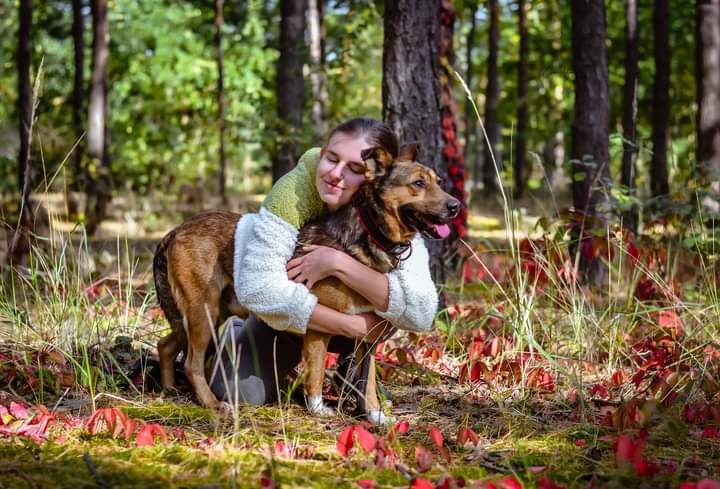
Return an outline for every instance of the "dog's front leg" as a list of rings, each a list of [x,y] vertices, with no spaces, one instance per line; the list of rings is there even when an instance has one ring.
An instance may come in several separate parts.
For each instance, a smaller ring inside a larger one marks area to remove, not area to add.
[[[358,408],[364,413],[371,424],[378,425],[387,425],[393,422],[394,418],[385,414],[381,409],[377,394],[375,355],[375,347],[361,341],[356,347],[355,352],[355,362],[360,368],[359,376],[360,380],[357,385],[360,390],[358,397]]]
[[[310,413],[318,416],[327,417],[335,415],[335,410],[325,404],[322,397],[322,391],[325,369],[325,358],[330,337],[330,335],[314,331],[307,331],[303,343],[303,356],[305,363],[305,377],[304,384],[307,408]]]

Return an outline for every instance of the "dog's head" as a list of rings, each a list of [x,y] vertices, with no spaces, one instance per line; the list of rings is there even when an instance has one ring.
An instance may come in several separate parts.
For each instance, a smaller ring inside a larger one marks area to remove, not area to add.
[[[383,216],[386,221],[386,226],[394,236],[388,236],[397,242],[409,239],[417,232],[428,238],[439,239],[447,237],[450,233],[449,223],[458,213],[461,207],[460,201],[450,195],[441,188],[439,177],[433,170],[417,162],[418,144],[404,144],[400,149],[399,155],[395,159],[381,148],[370,148],[363,151],[362,156],[367,166],[366,179],[368,188],[375,198],[384,208]]]

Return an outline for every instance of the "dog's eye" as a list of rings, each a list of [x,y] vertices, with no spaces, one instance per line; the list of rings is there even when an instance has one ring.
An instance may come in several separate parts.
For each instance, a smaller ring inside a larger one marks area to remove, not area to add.
[[[413,182],[413,186],[414,185],[419,188],[424,188],[426,187],[426,183],[424,180],[420,179],[417,180]]]

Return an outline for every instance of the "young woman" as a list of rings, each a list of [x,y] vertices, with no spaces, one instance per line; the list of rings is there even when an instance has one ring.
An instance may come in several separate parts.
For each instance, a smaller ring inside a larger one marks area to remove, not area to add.
[[[356,118],[343,123],[331,132],[325,146],[307,151],[293,170],[276,182],[257,213],[244,216],[237,225],[235,240],[234,285],[238,301],[254,314],[245,322],[237,320],[225,329],[225,353],[215,367],[210,385],[218,399],[230,402],[261,404],[274,401],[287,373],[300,362],[303,342],[297,334],[304,334],[308,328],[333,335],[329,350],[349,353],[356,338],[372,341],[388,337],[395,329],[374,326],[388,322],[394,327],[418,332],[427,331],[432,327],[437,307],[437,293],[430,276],[427,250],[420,236],[414,238],[412,255],[396,269],[386,275],[373,270],[344,253],[331,248],[318,246],[301,258],[290,260],[296,247],[298,231],[306,222],[338,209],[351,201],[352,194],[364,183],[365,165],[360,155],[363,149],[378,146],[397,158],[398,143],[394,133],[383,123],[369,118]],[[318,281],[329,276],[335,276],[370,301],[375,309],[374,313],[348,315],[323,306],[309,290]],[[310,412],[330,416],[334,411],[324,405],[321,398],[308,398],[307,402]],[[385,421],[381,412],[370,416],[373,422]]]

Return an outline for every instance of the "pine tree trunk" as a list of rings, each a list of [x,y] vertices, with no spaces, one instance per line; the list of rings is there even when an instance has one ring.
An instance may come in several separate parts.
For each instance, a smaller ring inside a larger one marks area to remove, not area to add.
[[[29,164],[30,152],[30,133],[32,108],[30,75],[31,53],[31,37],[33,6],[33,0],[21,0],[19,4],[19,24],[17,54],[18,80],[18,104],[20,149],[18,161],[18,186],[21,191],[25,182],[26,168]]]
[[[34,220],[29,200],[31,188],[31,174],[30,153],[34,113],[33,98],[30,81],[31,47],[31,37],[33,10],[33,0],[20,0],[18,9],[19,21],[17,53],[18,83],[18,105],[20,148],[18,158],[18,185],[20,193],[20,209],[15,229],[10,244],[7,258],[11,265],[19,265],[24,264],[31,249],[31,238]]]
[[[219,192],[221,199],[223,205],[227,204],[226,187],[226,167],[225,144],[225,103],[224,80],[223,52],[222,43],[223,13],[224,0],[215,0],[215,37],[216,59],[218,76],[217,83],[218,120],[219,132]]]
[[[522,197],[527,183],[527,179],[529,172],[527,167],[526,150],[526,137],[528,114],[527,102],[528,90],[528,52],[526,0],[518,0],[518,26],[520,41],[519,52],[518,75],[518,82],[517,121],[515,141],[514,175],[515,179],[515,193],[516,197]]]
[[[304,49],[305,17],[307,5],[305,0],[280,0],[281,19],[280,30],[280,54],[277,65],[277,111],[279,122],[276,152],[273,161],[273,181],[277,181],[282,176],[294,167],[300,155],[296,142],[302,129],[302,117],[305,99],[305,84],[302,71],[305,58],[305,53]]]
[[[474,187],[476,182],[480,180],[480,157],[474,149],[475,147],[473,139],[476,129],[476,116],[471,99],[466,99],[464,108],[465,124],[465,136],[464,159],[467,165],[472,168],[472,182]],[[465,81],[472,94],[473,87],[472,85],[473,75],[473,62],[472,55],[475,42],[476,32],[476,25],[477,5],[474,5],[469,8],[470,20],[470,28],[466,40],[466,68]],[[470,160],[474,163],[469,164]]]
[[[327,131],[325,119],[328,100],[326,76],[324,70],[323,41],[324,37],[323,26],[323,0],[308,0],[308,23],[310,42],[310,53],[311,69],[310,78],[313,97],[312,100],[312,112],[313,126],[315,130],[315,134],[318,139],[322,139],[325,135]]]
[[[654,34],[654,48],[655,70],[653,93],[652,130],[653,153],[650,168],[650,175],[651,193],[655,197],[669,194],[668,177],[668,129],[670,114],[670,100],[669,96],[670,84],[670,56],[669,29],[669,0],[656,0],[653,16]]]
[[[73,18],[72,33],[74,48],[74,80],[72,100],[73,108],[73,127],[75,132],[76,144],[73,156],[73,173],[72,186],[73,190],[77,191],[81,190],[83,179],[82,157],[84,144],[81,140],[84,134],[84,127],[83,118],[85,93],[84,82],[84,50],[85,46],[84,39],[84,19],[82,11],[83,4],[83,0],[73,0]]]
[[[401,142],[418,142],[420,146],[419,161],[432,168],[447,182],[447,170],[443,167],[440,104],[439,62],[440,36],[440,0],[400,0],[385,3],[382,95],[384,120],[396,133]],[[436,284],[444,283],[445,277],[444,261],[445,241],[428,242],[431,273]]]
[[[609,141],[609,97],[605,9],[603,0],[572,0],[571,6],[572,24],[572,64],[575,77],[575,104],[572,132],[571,159],[573,206],[584,217],[582,224],[573,231],[581,250],[595,246],[595,238],[588,232],[600,227],[598,221],[590,218],[597,215],[598,204],[607,200],[610,179],[608,149]],[[606,277],[601,259],[591,257],[595,254],[580,252],[580,271],[587,282],[599,286]]]
[[[622,120],[624,140],[623,145],[623,157],[621,177],[621,184],[628,188],[630,195],[635,195],[636,187],[635,178],[637,153],[638,153],[636,130],[637,116],[637,93],[639,69],[638,70],[639,48],[637,14],[637,0],[625,0],[626,30],[625,61],[625,77],[623,97],[623,113]],[[637,230],[638,211],[636,205],[624,215],[625,225],[632,230]]]
[[[499,36],[499,26],[500,8],[498,0],[488,0],[488,10],[490,21],[488,47],[488,63],[486,97],[484,125],[490,147],[485,146],[483,166],[483,181],[486,193],[490,194],[496,192],[501,182],[498,181],[498,173],[502,168],[498,147],[500,138],[500,131],[497,116],[497,105],[499,96],[498,52]]]
[[[107,95],[108,86],[107,79],[107,67],[109,39],[109,26],[107,16],[107,0],[91,0],[92,23],[93,31],[92,58],[92,70],[88,119],[88,154],[91,159],[92,166],[89,170],[89,181],[87,185],[88,197],[88,209],[87,230],[88,234],[93,235],[106,214],[106,208],[111,199],[112,183],[110,168],[109,141],[109,129],[108,125],[109,115]]]
[[[697,119],[697,138],[698,142],[697,157],[701,175],[705,181],[712,184],[715,191],[719,191],[718,184],[720,180],[720,0],[696,0],[697,72],[697,97],[699,109]]]

